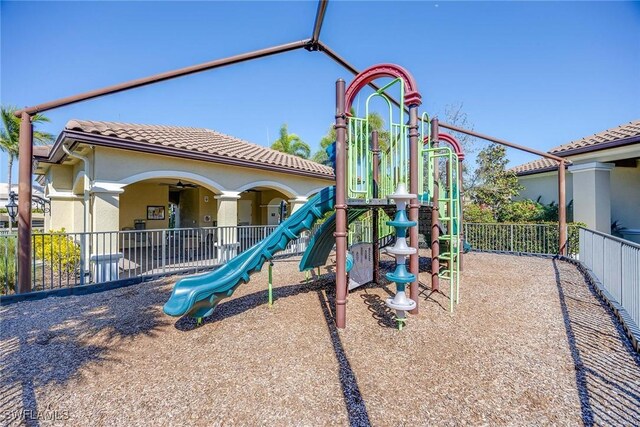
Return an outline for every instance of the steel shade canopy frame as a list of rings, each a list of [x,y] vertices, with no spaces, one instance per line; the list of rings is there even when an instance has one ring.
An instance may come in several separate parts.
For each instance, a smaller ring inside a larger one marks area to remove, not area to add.
[[[33,129],[31,119],[34,114],[92,99],[200,72],[305,48],[309,52],[320,51],[352,73],[356,75],[360,72],[319,39],[329,0],[319,0],[310,38],[261,49],[145,77],[46,102],[18,110],[15,114],[21,119],[19,142],[19,191],[25,200],[30,200],[32,195],[32,187]],[[559,245],[561,254],[565,254],[567,238],[566,231],[565,166],[566,162],[563,158],[486,135],[440,122],[441,127],[466,134],[551,159],[559,163],[558,176],[559,210]],[[22,293],[31,292],[31,258],[32,254],[31,237],[32,226],[31,221],[31,203],[20,203],[18,209],[18,279],[17,292]],[[415,130],[409,130],[415,134],[415,146],[410,149],[418,150],[417,131],[418,117],[415,117]],[[336,126],[346,125],[341,118],[336,118]],[[377,90],[381,89],[374,83],[370,81],[365,83]],[[401,106],[409,110],[410,120],[412,120],[410,106]],[[388,96],[391,101],[399,105],[393,97]],[[344,132],[344,128],[336,128],[340,132]],[[337,241],[344,237],[336,236]]]

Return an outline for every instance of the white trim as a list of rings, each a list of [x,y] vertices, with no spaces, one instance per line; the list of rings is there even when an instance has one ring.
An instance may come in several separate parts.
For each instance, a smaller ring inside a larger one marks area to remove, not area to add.
[[[234,191],[224,191],[220,194],[214,196],[214,199],[218,200],[227,201],[233,200],[237,200],[241,199],[240,192]]]
[[[572,173],[582,172],[597,171],[609,171],[613,169],[615,165],[610,163],[594,162],[588,162],[590,163],[579,164],[575,164],[569,167],[569,171]]]
[[[215,193],[225,192],[225,187],[209,178],[191,172],[172,170],[154,170],[136,174],[120,180],[117,182],[126,186],[144,180],[159,178],[170,179],[183,179],[195,182]]]
[[[279,191],[288,197],[297,197],[298,192],[294,190],[290,187],[284,184],[274,181],[262,180],[260,181],[256,181],[243,185],[237,189],[238,192],[242,192],[255,187],[267,187],[271,189]]]
[[[48,199],[53,201],[54,200],[83,200],[83,196],[77,195],[75,194],[71,191],[59,191],[53,190],[53,192],[49,192],[47,196]]]
[[[306,193],[305,196],[306,197],[308,198],[318,193],[327,187],[328,186],[321,186]]]
[[[302,204],[307,203],[309,199],[306,197],[296,197],[298,198],[290,199],[288,201],[289,203],[296,204]]]
[[[120,183],[101,181],[95,181],[90,188],[90,193],[105,193],[120,194],[124,192],[124,185]]]

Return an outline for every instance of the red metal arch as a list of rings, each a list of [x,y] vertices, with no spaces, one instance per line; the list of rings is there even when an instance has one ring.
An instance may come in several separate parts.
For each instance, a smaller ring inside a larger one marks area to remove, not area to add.
[[[345,110],[347,114],[350,110],[356,94],[365,86],[375,80],[384,77],[401,78],[405,84],[405,93],[404,102],[406,106],[421,104],[421,96],[417,89],[417,85],[412,75],[404,68],[395,64],[385,63],[372,66],[359,73],[347,88],[345,96]]]
[[[458,142],[456,138],[449,134],[440,132],[438,136],[440,141],[444,141],[449,143],[452,147],[457,156],[459,161],[463,161],[465,156],[464,152],[463,152],[461,144]],[[428,144],[428,139],[426,136],[423,140],[424,144]]]

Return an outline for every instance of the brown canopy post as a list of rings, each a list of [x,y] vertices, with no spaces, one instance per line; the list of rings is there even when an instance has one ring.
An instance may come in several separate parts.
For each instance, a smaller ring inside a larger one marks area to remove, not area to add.
[[[19,140],[19,182],[18,193],[19,197],[18,210],[18,293],[23,293],[30,292],[32,283],[30,263],[32,247],[31,242],[31,224],[32,176],[33,134],[33,127],[31,121],[31,117],[27,112],[22,112],[21,116]]]
[[[432,199],[431,224],[431,291],[439,291],[439,254],[440,250],[439,245],[439,186],[439,171],[437,158],[435,159],[432,173],[434,181]],[[432,118],[431,123],[432,149],[439,146],[439,123],[437,118]]]
[[[534,149],[473,131],[455,126],[450,124],[440,123],[442,127],[502,145],[554,160],[558,162],[558,192],[559,218],[558,222],[559,230],[559,249],[558,253],[565,256],[567,252],[567,235],[566,212],[566,200],[565,159],[561,157]]]
[[[566,256],[568,252],[567,241],[566,197],[565,184],[565,162],[563,160],[559,162],[558,169],[558,198],[559,220],[559,254]]]
[[[336,139],[336,198],[335,202],[336,218],[336,230],[334,234],[336,242],[336,325],[339,328],[346,328],[346,315],[347,281],[346,271],[347,231],[347,210],[346,189],[347,185],[346,168],[347,157],[346,136],[345,91],[345,80],[339,79],[336,83],[336,112],[335,119]]]
[[[409,220],[419,223],[419,209],[420,205],[417,196],[420,192],[419,185],[419,170],[420,166],[419,157],[418,109],[418,105],[414,104],[409,106],[409,152],[410,156],[409,163],[409,175],[410,193],[416,196],[410,201],[409,208]],[[415,276],[415,280],[410,284],[410,299],[416,302],[416,308],[410,311],[411,314],[418,314],[419,310],[419,226],[409,228],[410,246],[415,249],[415,253],[410,255],[409,266],[409,271]]]

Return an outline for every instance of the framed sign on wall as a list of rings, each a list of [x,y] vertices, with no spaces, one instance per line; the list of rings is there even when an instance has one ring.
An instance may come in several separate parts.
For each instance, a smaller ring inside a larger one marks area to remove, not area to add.
[[[152,206],[148,205],[147,208],[147,220],[164,220],[165,218],[165,206]]]

